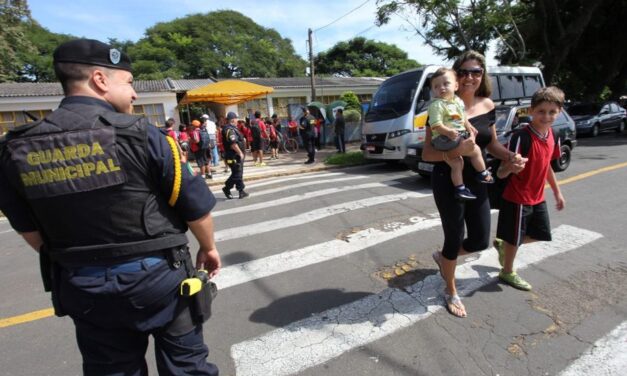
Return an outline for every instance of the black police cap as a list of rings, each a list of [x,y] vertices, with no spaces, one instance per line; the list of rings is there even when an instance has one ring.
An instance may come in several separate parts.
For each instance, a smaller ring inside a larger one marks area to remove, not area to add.
[[[124,53],[114,48],[109,45],[99,41],[90,39],[77,39],[62,44],[56,48],[53,54],[53,59],[54,63],[77,63],[100,66],[122,70],[131,71],[131,62],[129,57]]]

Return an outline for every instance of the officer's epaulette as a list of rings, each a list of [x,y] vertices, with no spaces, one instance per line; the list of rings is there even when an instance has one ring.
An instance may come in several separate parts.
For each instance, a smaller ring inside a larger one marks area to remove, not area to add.
[[[23,124],[15,127],[9,130],[6,135],[7,139],[20,135],[40,125],[41,123],[44,119],[40,119],[40,120],[33,122]]]
[[[106,124],[115,126],[117,128],[125,128],[130,126],[134,124],[144,116],[142,115],[134,115],[109,111],[102,113],[100,117]]]

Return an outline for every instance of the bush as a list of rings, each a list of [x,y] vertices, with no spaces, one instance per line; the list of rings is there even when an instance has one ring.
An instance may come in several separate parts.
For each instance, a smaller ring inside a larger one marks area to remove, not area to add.
[[[324,163],[328,165],[345,166],[358,165],[370,162],[365,159],[361,151],[355,151],[342,154],[335,154],[328,157],[327,158]]]
[[[346,122],[359,122],[361,119],[361,114],[359,111],[352,109],[348,109],[344,111],[344,118]]]
[[[348,92],[344,92],[340,97],[340,101],[341,100],[347,103],[345,109],[346,110],[351,109],[359,111],[361,111],[361,104],[359,100],[359,99],[355,93],[351,91],[346,91]]]

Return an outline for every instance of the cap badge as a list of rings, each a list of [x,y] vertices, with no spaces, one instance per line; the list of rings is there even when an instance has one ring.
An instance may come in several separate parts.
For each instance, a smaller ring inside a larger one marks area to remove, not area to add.
[[[119,63],[121,58],[121,54],[119,50],[115,49],[110,49],[109,52],[109,57],[110,61],[114,64],[118,64]]]

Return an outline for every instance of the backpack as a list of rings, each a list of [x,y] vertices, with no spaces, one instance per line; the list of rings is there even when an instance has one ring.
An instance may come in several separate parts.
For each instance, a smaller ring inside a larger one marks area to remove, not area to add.
[[[211,141],[210,138],[209,134],[206,128],[205,129],[204,127],[199,129],[199,140],[198,145],[201,151],[202,150],[206,150],[210,148]]]

